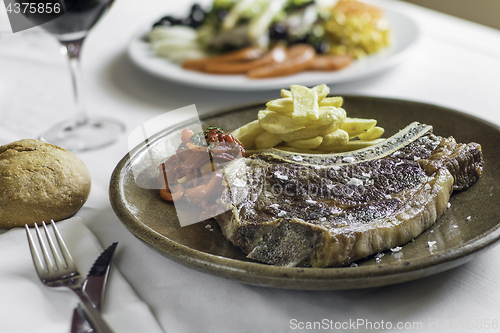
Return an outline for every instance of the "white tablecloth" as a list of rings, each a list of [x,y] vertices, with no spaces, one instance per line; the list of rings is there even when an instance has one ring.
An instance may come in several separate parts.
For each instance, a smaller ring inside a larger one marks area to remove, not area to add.
[[[343,324],[345,331],[355,331],[353,322],[364,320],[380,331],[389,322],[395,327],[398,322],[415,331],[441,331],[445,328],[468,331],[498,331],[500,316],[500,247],[493,248],[472,262],[447,272],[416,281],[385,287],[351,291],[293,291],[251,286],[201,273],[171,261],[147,246],[126,230],[111,208],[108,197],[109,178],[118,161],[128,152],[127,135],[140,124],[167,111],[195,103],[200,114],[234,105],[277,98],[279,91],[247,92],[224,92],[192,88],[162,81],[144,73],[131,64],[125,53],[127,44],[136,31],[168,12],[185,13],[187,6],[179,1],[119,0],[88,37],[82,53],[87,106],[91,112],[120,118],[127,124],[127,134],[111,146],[100,150],[77,154],[89,168],[93,182],[92,191],[84,210],[77,214],[104,246],[118,240],[121,247],[114,263],[136,293],[149,307],[152,313],[165,332],[269,332],[314,331],[298,329],[299,323],[327,320]],[[403,63],[381,74],[362,80],[331,86],[332,92],[339,95],[346,93],[399,98],[427,102],[459,110],[500,125],[500,95],[498,91],[500,72],[500,32],[399,1],[379,0],[391,3],[415,18],[422,27],[423,35],[418,52]],[[16,34],[0,33],[0,145],[22,138],[35,137],[56,120],[72,116],[73,99],[65,59],[60,56],[57,42],[44,33],[29,32]],[[23,333],[22,327],[3,327],[0,312],[0,333]],[[0,303],[8,303],[13,300],[0,296]],[[0,267],[0,273],[12,268]],[[0,235],[0,243],[6,234]],[[21,308],[9,311],[25,311]]]

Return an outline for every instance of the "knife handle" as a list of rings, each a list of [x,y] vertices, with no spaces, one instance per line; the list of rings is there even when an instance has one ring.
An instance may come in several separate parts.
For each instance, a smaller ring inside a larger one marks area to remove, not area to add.
[[[75,308],[73,312],[73,316],[70,329],[70,333],[95,333],[95,331],[90,324],[86,318],[85,313],[84,315],[82,307],[79,303]]]
[[[76,293],[80,300],[80,304],[82,305],[82,309],[87,319],[90,323],[96,333],[114,333],[111,329],[94,306],[88,298],[84,293],[81,288],[76,288],[72,290]]]

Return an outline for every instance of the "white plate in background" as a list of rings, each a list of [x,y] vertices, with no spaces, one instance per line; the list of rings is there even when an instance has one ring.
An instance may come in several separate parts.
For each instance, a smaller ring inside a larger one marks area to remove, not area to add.
[[[292,84],[310,85],[323,84],[331,84],[361,79],[376,74],[401,62],[413,53],[420,35],[420,30],[416,22],[400,10],[398,6],[387,2],[378,3],[373,1],[373,4],[382,9],[390,25],[392,42],[390,46],[378,53],[353,62],[350,66],[339,71],[325,72],[308,71],[284,77],[261,79],[250,79],[243,75],[228,75],[208,74],[184,69],[177,64],[172,63],[165,59],[156,56],[148,43],[143,38],[151,28],[152,23],[133,37],[128,46],[128,54],[133,63],[146,72],[162,79],[191,86],[221,90],[254,91],[287,88]]]

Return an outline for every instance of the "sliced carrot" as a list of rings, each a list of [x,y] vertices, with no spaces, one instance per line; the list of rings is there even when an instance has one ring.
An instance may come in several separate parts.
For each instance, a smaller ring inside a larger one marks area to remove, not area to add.
[[[252,61],[236,62],[232,61],[230,62],[226,61],[216,62],[210,63],[205,66],[204,71],[214,74],[243,74],[253,69],[268,65],[273,64],[279,63],[285,60],[286,56],[286,49],[281,45],[277,45],[262,57],[258,59]]]
[[[219,62],[224,61],[249,61],[261,58],[263,54],[262,49],[255,47],[248,47],[246,48],[227,53],[222,55],[210,57],[199,59],[188,60],[183,62],[182,67],[186,69],[196,70],[203,71],[206,66],[210,64]]]
[[[181,141],[184,143],[190,142],[189,141],[194,134],[193,131],[192,131],[188,129],[183,129],[181,133]]]
[[[352,61],[352,57],[348,55],[318,55],[313,63],[311,69],[314,70],[329,71],[333,71],[341,69],[349,65]]]
[[[169,189],[164,188],[160,189],[160,197],[165,200],[167,201],[171,201],[171,202],[180,200],[182,198],[183,194],[183,192],[182,191],[178,191],[173,193],[171,193]]]
[[[211,193],[218,183],[222,183],[222,177],[221,173],[217,172],[215,172],[207,183],[203,184],[200,185],[193,188],[190,188],[185,191],[185,196],[190,199],[193,200],[200,200],[204,197]]]
[[[189,143],[186,143],[186,147],[190,149],[191,151],[196,153],[203,152],[207,152],[207,147],[205,146],[201,146],[195,145],[191,143],[187,142]]]
[[[250,70],[246,75],[250,78],[266,78],[284,76],[294,74],[309,69],[312,65],[316,57],[316,52],[312,46],[305,44],[297,44],[290,47],[287,52],[287,57],[283,62],[269,65]]]

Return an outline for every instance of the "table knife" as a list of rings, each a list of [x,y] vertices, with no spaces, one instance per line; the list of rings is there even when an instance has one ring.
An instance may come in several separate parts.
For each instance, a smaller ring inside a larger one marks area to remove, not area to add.
[[[107,282],[113,256],[119,242],[115,242],[100,254],[94,263],[89,272],[86,279],[84,280],[82,288],[96,308],[96,309],[100,311],[104,299]],[[73,318],[71,326],[71,333],[93,333],[94,331],[89,322],[84,317],[80,305],[74,309]]]

